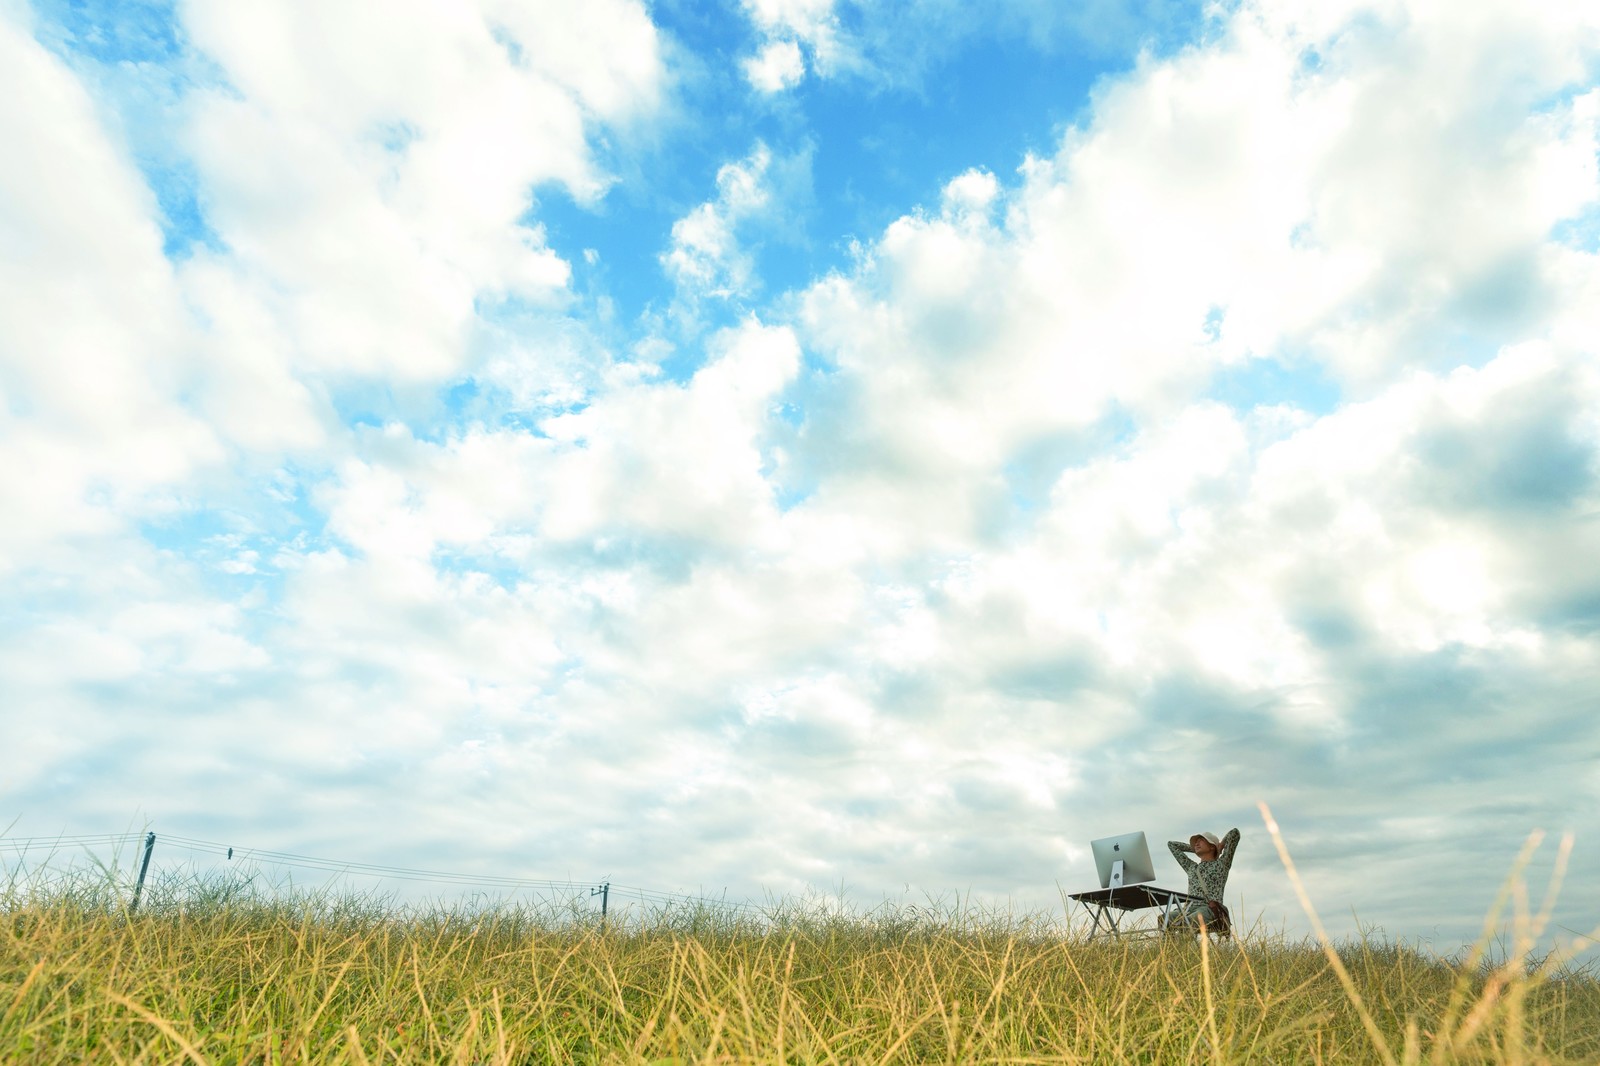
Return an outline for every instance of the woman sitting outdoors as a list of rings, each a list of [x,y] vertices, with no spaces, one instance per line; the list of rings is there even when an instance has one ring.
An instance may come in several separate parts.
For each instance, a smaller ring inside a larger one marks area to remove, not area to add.
[[[1205,929],[1227,935],[1231,927],[1230,917],[1222,899],[1227,878],[1240,836],[1239,828],[1233,828],[1220,841],[1213,833],[1203,832],[1191,836],[1188,842],[1169,841],[1169,849],[1188,877],[1188,894],[1199,898],[1185,903],[1168,917],[1163,929],[1169,932],[1199,932]]]

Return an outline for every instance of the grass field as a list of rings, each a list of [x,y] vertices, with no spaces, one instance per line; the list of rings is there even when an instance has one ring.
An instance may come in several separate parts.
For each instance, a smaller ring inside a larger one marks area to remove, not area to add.
[[[844,917],[796,907],[755,917],[707,908],[628,915],[602,928],[590,913],[522,907],[428,912],[388,907],[376,899],[268,895],[234,883],[157,883],[134,915],[108,880],[13,883],[0,908],[0,1057],[25,1062],[361,1063],[710,1062],[822,1063],[1031,1062],[1045,1063],[1600,1062],[1600,979],[1513,946],[1493,964],[1477,954],[1445,961],[1390,943],[1347,943],[1330,956],[1319,943],[1257,933],[1220,946],[1180,940],[1093,944],[1042,919],[907,909]]]
[[[702,906],[628,911],[602,922],[583,902],[417,908],[378,897],[295,892],[245,879],[157,878],[136,911],[115,872],[12,875],[0,892],[0,1057],[24,1062],[354,1063],[1027,1062],[1126,1063],[1600,1063],[1600,976],[1557,952],[1536,956],[1573,843],[1564,839],[1544,905],[1534,914],[1521,875],[1541,839],[1532,835],[1487,918],[1481,943],[1458,958],[1440,958],[1403,944],[1364,940],[1336,945],[1324,932],[1268,809],[1263,819],[1318,938],[1299,941],[1257,928],[1224,942],[1181,937],[1092,942],[1051,915],[1018,916],[950,906],[855,913],[789,901],[760,911]]]

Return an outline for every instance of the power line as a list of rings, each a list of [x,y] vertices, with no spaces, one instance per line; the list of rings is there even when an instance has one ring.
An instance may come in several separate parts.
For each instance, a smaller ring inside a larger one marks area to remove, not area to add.
[[[267,849],[234,847],[235,861],[250,860],[269,864],[337,872],[355,873],[394,879],[511,887],[587,888],[594,882],[513,877],[419,869],[316,857]],[[222,855],[229,851],[229,845],[218,842],[167,834],[161,839],[194,851]]]
[[[747,910],[762,910],[759,904],[688,894],[674,893],[633,886],[620,885],[613,883],[612,889],[645,902],[668,903],[679,903],[683,902],[703,904],[720,907]]]
[[[101,846],[136,842],[142,838],[142,834],[134,833],[68,836],[11,838],[0,837],[0,849],[12,851],[59,850],[71,848]]]
[[[199,838],[161,834],[160,843],[195,853],[214,855],[232,861],[393,880],[511,889],[581,890],[591,888],[596,882],[515,877],[410,868],[384,864],[332,859],[261,848],[247,848]],[[44,837],[0,837],[0,851],[20,852],[115,845],[140,841],[144,834],[124,833]],[[636,886],[611,884],[612,890],[643,903],[661,905],[697,904],[746,911],[762,909],[758,904]]]

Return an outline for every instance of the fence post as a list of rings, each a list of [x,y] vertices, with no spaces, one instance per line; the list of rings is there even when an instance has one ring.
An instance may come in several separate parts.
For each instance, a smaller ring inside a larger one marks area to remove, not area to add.
[[[148,832],[145,842],[143,856],[137,880],[132,902],[129,909],[130,914],[136,911],[139,904],[156,837],[155,832]]]

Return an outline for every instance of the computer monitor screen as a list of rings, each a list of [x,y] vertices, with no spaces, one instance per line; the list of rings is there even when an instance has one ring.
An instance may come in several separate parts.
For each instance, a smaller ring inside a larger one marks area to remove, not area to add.
[[[1119,859],[1123,862],[1123,886],[1154,881],[1156,876],[1144,832],[1136,832],[1094,840],[1091,845],[1102,889],[1112,887],[1113,864]]]

